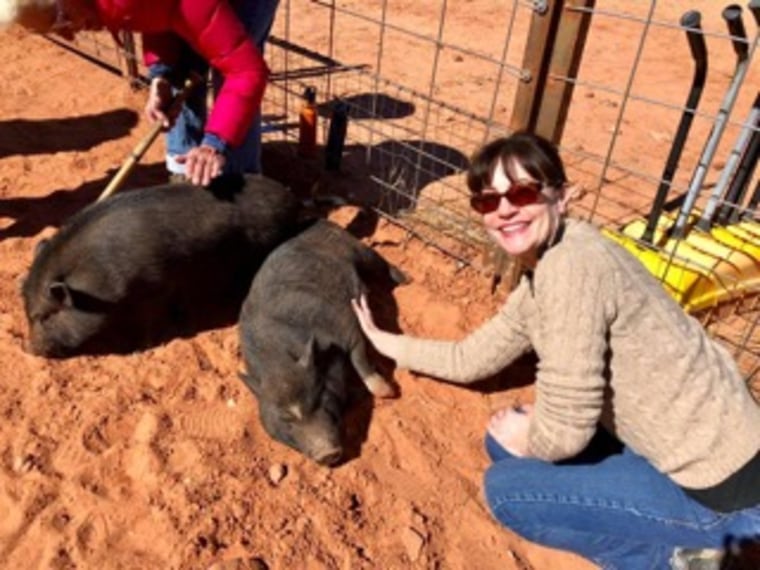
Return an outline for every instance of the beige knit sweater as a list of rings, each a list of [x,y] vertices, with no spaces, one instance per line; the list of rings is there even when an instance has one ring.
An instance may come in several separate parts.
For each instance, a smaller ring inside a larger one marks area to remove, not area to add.
[[[577,455],[588,443],[600,421],[625,443],[684,488],[702,489],[718,484],[745,464],[760,450],[760,408],[751,396],[730,354],[708,336],[698,321],[687,315],[635,258],[586,222],[568,220],[561,240],[543,255],[531,280],[525,275],[496,316],[459,342],[439,341],[402,336],[397,337],[391,354],[400,366],[453,382],[467,383],[496,373],[532,347],[539,357],[535,408],[529,436],[530,451],[534,456],[552,462]]]

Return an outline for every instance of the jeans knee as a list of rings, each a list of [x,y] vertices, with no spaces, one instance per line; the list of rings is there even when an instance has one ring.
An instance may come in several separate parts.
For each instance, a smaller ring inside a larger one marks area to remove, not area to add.
[[[487,505],[493,517],[506,526],[512,528],[516,520],[515,514],[511,507],[511,503],[507,497],[513,487],[509,483],[509,477],[505,475],[504,465],[494,464],[485,471],[483,482],[484,495]]]

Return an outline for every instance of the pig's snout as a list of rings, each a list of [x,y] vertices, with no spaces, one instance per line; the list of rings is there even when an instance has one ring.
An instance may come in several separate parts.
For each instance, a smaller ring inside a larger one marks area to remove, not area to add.
[[[328,466],[335,466],[343,457],[343,450],[339,447],[330,448],[317,450],[312,453],[312,457],[317,464]]]
[[[29,328],[29,336],[24,342],[23,348],[26,353],[31,355],[44,357],[51,356],[51,352],[49,345],[45,340],[44,335],[39,330],[38,326],[31,325]]]

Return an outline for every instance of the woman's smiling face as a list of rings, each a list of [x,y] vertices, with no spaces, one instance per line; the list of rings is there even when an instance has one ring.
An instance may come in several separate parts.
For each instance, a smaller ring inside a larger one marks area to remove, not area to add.
[[[534,267],[542,250],[554,236],[559,226],[561,218],[566,210],[566,198],[562,189],[541,186],[540,192],[536,197],[535,202],[519,206],[512,203],[507,197],[503,196],[494,210],[483,214],[483,222],[488,233],[495,242],[511,256],[515,257],[529,267]],[[495,191],[502,195],[506,194],[513,185],[542,183],[533,178],[517,160],[511,159],[509,166],[509,175],[505,170],[503,160],[498,160],[493,171],[490,187],[483,191]]]

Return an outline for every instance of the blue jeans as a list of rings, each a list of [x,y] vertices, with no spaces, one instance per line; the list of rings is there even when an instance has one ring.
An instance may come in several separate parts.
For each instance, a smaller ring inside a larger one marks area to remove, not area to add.
[[[712,511],[689,497],[674,483],[629,449],[621,446],[620,452],[602,456],[589,449],[572,460],[556,463],[512,456],[487,434],[486,449],[493,462],[485,474],[485,495],[491,511],[497,520],[528,540],[547,546],[574,552],[609,570],[667,569],[674,547],[701,548],[722,548],[728,542],[760,537],[760,506],[728,514]]]
[[[175,156],[186,154],[189,150],[200,145],[203,137],[207,113],[206,103],[207,99],[206,85],[195,89],[184,105],[173,126],[168,132],[166,137],[167,165],[168,172],[185,174],[185,167],[174,160]],[[272,26],[279,0],[231,0],[231,4],[250,36],[263,54],[265,44]],[[229,149],[226,154],[225,173],[261,173],[261,114],[259,110],[242,144],[238,147]],[[189,46],[185,46],[179,65],[183,75],[193,70],[205,78],[209,67],[207,62],[193,51]],[[213,75],[214,93],[217,93],[223,82],[223,78],[215,71]]]

